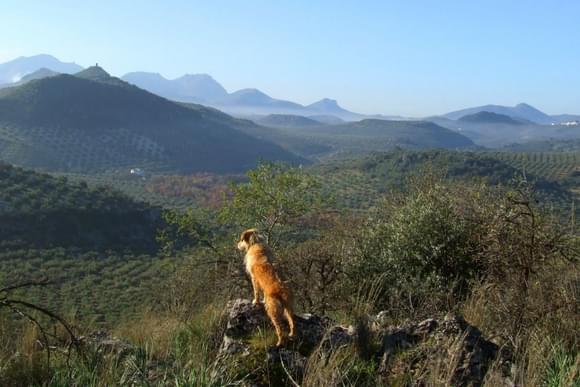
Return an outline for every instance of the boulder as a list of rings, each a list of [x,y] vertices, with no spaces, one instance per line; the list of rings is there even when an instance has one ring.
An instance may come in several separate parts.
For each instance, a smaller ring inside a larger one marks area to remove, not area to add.
[[[439,376],[445,379],[439,381],[443,383],[448,383],[454,386],[482,386],[488,371],[496,359],[499,359],[501,378],[506,386],[511,384],[509,380],[508,366],[509,361],[496,344],[484,338],[479,330],[466,322],[460,315],[448,315],[442,320],[428,319],[418,323],[411,323],[403,326],[388,328],[383,333],[381,348],[378,354],[381,358],[379,372],[389,380],[393,373],[401,372],[413,374],[415,380],[421,380],[420,373],[427,369],[442,368],[446,371]],[[400,358],[409,353],[412,355],[406,357],[402,368]]]
[[[221,355],[230,354],[247,354],[249,350],[249,346],[246,339],[253,334],[261,330],[272,328],[271,323],[266,314],[263,305],[260,304],[254,305],[250,300],[238,299],[228,303],[228,311],[227,324],[220,351]],[[299,347],[301,352],[309,352],[319,344],[328,328],[332,324],[332,320],[327,317],[310,314],[294,315],[296,336],[293,340],[293,348]]]

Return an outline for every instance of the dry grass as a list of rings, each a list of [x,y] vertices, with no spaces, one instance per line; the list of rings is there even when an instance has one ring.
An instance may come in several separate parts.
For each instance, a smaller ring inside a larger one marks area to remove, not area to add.
[[[145,311],[141,317],[135,320],[123,323],[113,331],[113,335],[127,340],[138,347],[147,348],[147,352],[152,356],[160,358],[168,356],[172,350],[175,332],[186,325],[171,315],[162,315],[149,311]]]

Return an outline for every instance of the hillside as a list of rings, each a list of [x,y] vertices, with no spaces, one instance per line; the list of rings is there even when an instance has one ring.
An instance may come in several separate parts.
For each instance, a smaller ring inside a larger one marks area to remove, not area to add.
[[[87,249],[130,249],[143,252],[156,250],[155,239],[156,228],[160,225],[160,211],[146,204],[138,202],[118,192],[105,187],[90,188],[84,183],[71,183],[65,178],[57,178],[12,166],[5,163],[0,163],[0,250],[26,248],[44,249],[59,247],[71,247]]]
[[[288,128],[295,127],[306,127],[319,126],[324,124],[314,119],[302,116],[285,114],[272,114],[264,117],[261,117],[255,120],[259,124],[266,126],[275,127],[284,127]]]
[[[253,166],[259,158],[300,163],[300,158],[270,142],[254,138],[231,127],[232,118],[212,110],[197,111],[169,101],[112,77],[99,67],[91,67],[74,76],[62,75],[32,81],[22,86],[0,90],[0,158],[15,164],[55,171],[92,173],[117,168],[137,167],[166,170],[182,173],[201,171],[221,172],[242,171]]]
[[[525,123],[521,120],[517,120],[507,115],[484,111],[482,111],[477,113],[466,115],[458,119],[459,122],[496,124],[497,123],[502,124],[517,125],[521,125]]]
[[[552,117],[533,107],[525,103],[521,103],[513,107],[498,105],[488,105],[464,109],[445,114],[443,117],[450,119],[456,120],[466,115],[478,113],[484,111],[508,116],[517,119],[521,119],[539,124],[549,124],[555,121]]]
[[[364,154],[374,151],[386,151],[398,146],[403,148],[414,149],[445,148],[450,149],[472,147],[474,142],[461,134],[429,122],[417,121],[397,121],[373,119],[367,119],[356,122],[351,122],[335,125],[326,125],[315,127],[274,128],[248,127],[241,129],[252,135],[267,139],[282,145],[295,153],[318,160],[346,157]]]
[[[46,68],[42,68],[38,70],[24,76],[18,81],[13,83],[5,84],[0,84],[0,88],[13,87],[22,85],[32,80],[40,79],[61,74]]]
[[[539,140],[522,143],[506,145],[502,150],[513,152],[576,152],[580,151],[580,139],[571,139],[565,140],[549,139],[547,140]]]
[[[379,196],[390,190],[399,190],[404,188],[406,180],[412,176],[420,176],[429,171],[443,174],[447,179],[460,181],[483,180],[492,185],[508,185],[516,178],[523,176],[524,169],[507,159],[499,159],[501,153],[471,152],[462,152],[443,150],[416,151],[399,149],[388,152],[379,152],[360,158],[327,162],[313,167],[312,172],[322,178],[329,194],[335,196],[338,202],[346,207],[363,208],[373,205]],[[528,180],[535,182],[535,186],[541,196],[550,200],[570,204],[572,196],[565,188],[555,181],[547,179],[536,170],[537,174],[525,169]]]

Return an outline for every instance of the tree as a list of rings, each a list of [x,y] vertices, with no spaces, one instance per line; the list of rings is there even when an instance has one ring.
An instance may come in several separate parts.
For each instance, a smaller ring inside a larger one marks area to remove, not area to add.
[[[307,174],[300,168],[294,168],[282,163],[261,162],[254,170],[247,171],[248,182],[236,185],[231,185],[232,197],[223,208],[220,214],[220,218],[223,222],[245,228],[258,228],[265,236],[270,244],[276,244],[278,231],[281,227],[302,216],[319,208],[322,202],[321,185],[313,176]]]

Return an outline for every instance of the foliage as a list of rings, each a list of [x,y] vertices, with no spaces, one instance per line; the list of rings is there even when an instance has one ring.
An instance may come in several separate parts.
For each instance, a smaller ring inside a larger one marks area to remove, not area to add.
[[[513,163],[503,153],[481,152],[463,152],[442,150],[415,151],[396,149],[388,152],[375,153],[365,157],[324,163],[313,167],[313,173],[320,177],[325,191],[334,193],[338,204],[348,208],[367,208],[377,204],[380,197],[392,190],[405,191],[410,176],[420,176],[436,172],[447,180],[467,182],[485,182],[490,185],[509,186],[514,178],[526,177],[528,181],[533,183],[536,192],[543,202],[569,207],[573,200],[573,196],[565,187],[566,182],[562,180],[554,180],[539,169],[529,170]]]
[[[40,305],[67,318],[89,326],[110,326],[123,320],[132,318],[144,308],[156,305],[161,296],[157,293],[161,285],[172,273],[172,261],[159,259],[146,255],[87,252],[70,249],[57,248],[49,250],[16,250],[0,254],[0,284],[6,286],[24,282],[50,280],[51,285],[44,289],[40,288],[22,289],[16,293],[18,297]],[[176,265],[183,260],[176,258]]]
[[[58,344],[50,365],[37,343],[41,332],[22,321],[0,312],[0,385],[220,385],[238,383],[254,376],[265,383],[288,382],[283,370],[264,363],[265,352],[249,356],[236,375],[226,372],[226,363],[215,357],[225,328],[223,313],[225,300],[251,295],[241,256],[233,246],[240,229],[255,226],[271,231],[276,268],[296,294],[297,310],[330,313],[337,321],[357,326],[357,341],[329,358],[309,356],[306,376],[296,381],[301,385],[367,385],[378,383],[379,359],[368,356],[369,337],[376,313],[381,310],[387,324],[399,325],[411,319],[440,316],[448,312],[459,312],[510,355],[515,385],[574,385],[578,379],[579,239],[571,217],[552,212],[545,196],[534,196],[535,185],[525,181],[508,183],[515,170],[480,153],[416,152],[397,150],[363,159],[323,165],[317,170],[294,169],[280,164],[262,164],[231,190],[218,219],[216,209],[165,210],[160,242],[169,248],[164,259],[138,253],[138,247],[127,243],[125,251],[106,251],[115,241],[103,238],[100,248],[92,253],[87,245],[33,249],[31,245],[4,245],[0,255],[0,282],[5,286],[24,280],[52,279],[54,283],[48,290],[24,289],[14,295],[66,316],[87,336],[97,328],[107,327],[133,347],[122,355],[89,349],[85,357],[72,355],[69,368]],[[445,358],[438,343],[427,342],[422,353],[403,352],[393,363],[402,373],[387,376],[394,383],[439,385],[450,379],[454,353]],[[116,192],[10,169],[10,181],[21,187],[48,186],[32,196],[42,198],[54,189],[62,192],[33,211],[69,209],[67,196],[78,192],[78,198],[103,198],[100,206],[118,210]],[[364,205],[328,210],[324,192],[336,192],[349,207],[361,197],[375,196]],[[408,178],[430,164],[435,169],[445,165],[446,177],[434,174]],[[421,381],[408,373],[425,354],[439,354],[425,360],[429,369],[417,370]],[[27,190],[0,192],[8,205],[2,209],[24,213],[9,193]],[[487,386],[497,385],[504,366],[498,363],[488,374]],[[267,348],[271,331],[265,330],[252,344]],[[175,183],[187,193],[187,184]],[[402,190],[390,190],[401,182]]]
[[[46,175],[0,163],[0,249],[71,247],[98,249],[133,249],[139,252],[150,252],[156,249],[153,239],[160,220],[158,209],[137,201],[112,189],[103,186],[89,188],[85,182],[73,183],[62,177],[56,178]]]
[[[225,198],[227,198],[228,190],[227,181],[231,181],[240,180],[238,176],[228,176],[204,174],[198,174],[186,176],[154,176],[146,182],[144,188],[146,192],[161,195],[166,198],[181,198],[190,199],[198,206],[206,208],[218,209],[222,206]]]
[[[224,207],[220,214],[221,220],[226,223],[236,225],[241,229],[258,228],[267,238],[270,244],[276,245],[281,228],[288,225],[293,221],[308,213],[316,211],[322,205],[322,197],[320,191],[320,185],[315,178],[307,174],[301,168],[292,168],[285,164],[263,162],[255,169],[247,172],[248,182],[231,186],[232,198]]]
[[[468,189],[464,187],[443,185],[441,181],[435,180],[418,185],[402,196],[392,196],[385,200],[361,230],[347,269],[351,280],[356,284],[358,278],[380,278],[382,285],[382,306],[386,307],[394,313],[407,313],[419,307],[418,303],[428,299],[428,294],[446,296],[449,294],[457,296],[465,293],[471,280],[478,274],[478,266],[473,258],[478,247],[477,240],[481,232],[480,219],[483,211],[479,207],[480,193],[485,187],[479,186],[475,189]],[[421,305],[422,313],[429,312],[425,305]],[[437,304],[437,297],[432,297],[430,301]]]

